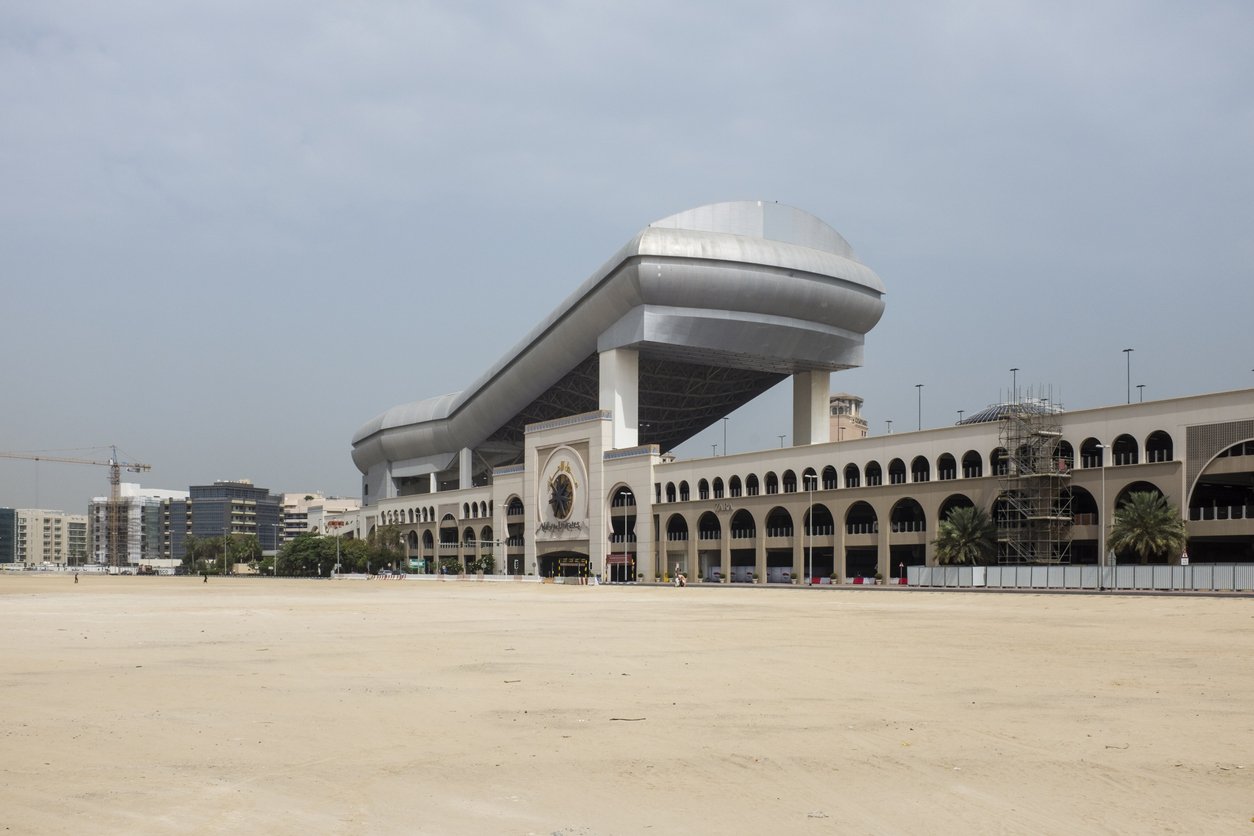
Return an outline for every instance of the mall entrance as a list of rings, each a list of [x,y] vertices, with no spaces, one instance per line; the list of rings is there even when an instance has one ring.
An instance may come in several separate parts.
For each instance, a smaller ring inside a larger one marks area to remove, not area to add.
[[[635,555],[631,553],[610,553],[606,558],[603,582],[612,583],[626,583],[636,581],[636,568]]]
[[[562,577],[577,578],[588,577],[589,561],[587,554],[575,552],[557,552],[538,556],[539,568],[541,577]]]

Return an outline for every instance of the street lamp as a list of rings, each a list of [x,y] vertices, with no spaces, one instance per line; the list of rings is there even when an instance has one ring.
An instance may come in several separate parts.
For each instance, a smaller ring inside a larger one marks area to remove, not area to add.
[[[892,419],[886,419],[887,429],[887,433],[891,435],[892,429],[891,430],[892,425]]]
[[[780,440],[780,447],[782,450],[784,439],[786,438],[786,434],[782,434],[777,436]]]
[[[1136,388],[1138,388],[1139,396],[1139,402],[1143,403],[1143,391],[1146,384],[1138,384]]]
[[[924,384],[915,384],[918,396],[918,430],[921,430],[921,392]]]
[[[278,576],[277,571],[278,567],[280,543],[279,530],[281,528],[281,524],[276,523],[270,525],[275,532],[274,541],[275,546],[274,563],[272,571],[274,577]]]
[[[326,528],[335,528],[336,556],[336,562],[331,574],[334,574],[340,570],[341,566],[340,541],[340,528],[345,525],[345,521],[341,520],[330,520],[325,523]],[[321,574],[321,570],[319,566],[319,574]]]
[[[1009,369],[1012,373],[1012,392],[1010,400],[1011,403],[1017,403],[1017,373],[1020,369],[1017,367]]]
[[[807,560],[808,564],[806,572],[807,585],[813,585],[813,529],[814,525],[813,510],[813,490],[818,478],[816,474],[804,474],[803,479],[807,485],[809,497],[809,512],[807,521],[806,532],[808,540],[807,551]]]
[[[722,417],[723,427],[723,445],[724,455],[727,455],[727,429],[728,417]]]
[[[627,577],[629,565],[628,563],[627,540],[627,508],[629,499],[634,500],[634,495],[630,489],[625,488],[620,491],[619,495],[623,504],[622,531],[623,542],[622,551],[622,568],[623,582],[627,582]]]
[[[1105,535],[1107,510],[1106,509],[1106,450],[1112,449],[1111,445],[1099,444],[1095,446],[1100,450],[1101,464],[1101,506],[1099,516],[1099,575],[1098,590],[1102,590],[1104,586],[1106,564],[1107,560],[1106,539]]]
[[[1130,380],[1130,355],[1135,349],[1131,348],[1122,349],[1127,361],[1127,403],[1130,404],[1130,391],[1131,387]]]

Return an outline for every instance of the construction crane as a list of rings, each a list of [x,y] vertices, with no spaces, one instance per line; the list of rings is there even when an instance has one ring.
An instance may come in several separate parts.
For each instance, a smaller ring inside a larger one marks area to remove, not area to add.
[[[120,490],[122,469],[131,472],[144,472],[152,469],[151,465],[137,462],[124,462],[119,459],[116,444],[110,447],[112,456],[106,461],[54,456],[38,453],[16,452],[0,452],[0,458],[4,458],[102,466],[109,467],[110,494],[106,509],[106,562],[112,566],[120,566],[126,563],[122,547],[125,537],[126,520],[121,512]]]

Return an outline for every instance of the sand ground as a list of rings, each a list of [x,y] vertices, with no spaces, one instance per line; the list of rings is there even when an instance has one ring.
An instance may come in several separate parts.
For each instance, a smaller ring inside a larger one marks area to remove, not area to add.
[[[1244,599],[966,594],[880,590],[601,588],[501,584],[118,577],[37,577],[0,575],[0,827],[12,833],[537,834],[739,833],[1254,834],[1254,601]]]

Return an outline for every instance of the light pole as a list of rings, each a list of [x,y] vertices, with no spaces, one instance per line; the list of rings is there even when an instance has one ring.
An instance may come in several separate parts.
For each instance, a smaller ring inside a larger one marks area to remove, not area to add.
[[[809,497],[809,511],[807,521],[806,532],[808,541],[807,548],[807,565],[806,573],[807,585],[811,585],[813,581],[813,555],[812,551],[813,545],[813,529],[814,525],[813,512],[813,491],[818,476],[814,474],[807,474],[802,477],[807,485]]]
[[[335,530],[336,556],[336,562],[331,574],[338,573],[341,564],[340,545],[340,528],[346,523],[342,520],[328,520],[325,525],[328,528],[332,528]],[[319,575],[321,574],[319,566]]]
[[[920,383],[915,385],[918,396],[918,430],[921,431],[921,392],[924,385]]]
[[[723,444],[724,456],[727,455],[727,428],[728,420],[727,416],[722,418],[723,426]]]
[[[891,435],[892,429],[892,419],[886,419],[887,429],[887,433]]]
[[[961,424],[963,419],[963,415],[965,410],[960,409],[957,410],[958,418],[958,423]]]
[[[277,523],[275,524],[270,524],[275,533],[274,541],[275,545],[274,563],[272,571],[274,577],[278,576],[278,569],[280,542],[279,533],[281,525]]]
[[[1122,349],[1127,361],[1127,403],[1130,404],[1130,391],[1131,387],[1130,380],[1130,355],[1135,349],[1131,348]]]
[[[1139,396],[1139,402],[1143,403],[1143,391],[1145,387],[1145,384],[1138,384],[1136,388],[1138,388]]]
[[[623,540],[622,553],[623,558],[622,569],[623,582],[627,583],[628,567],[629,569],[627,546],[627,508],[629,499],[634,499],[634,495],[630,489],[623,489],[619,495],[623,504],[622,531]]]
[[[1100,452],[1101,460],[1101,506],[1099,516],[1099,577],[1098,586],[1099,592],[1104,588],[1105,572],[1107,557],[1105,538],[1107,512],[1106,507],[1106,450],[1111,449],[1111,445],[1099,444],[1096,445]]]
[[[710,446],[712,446],[712,456],[716,457],[717,455],[718,443],[714,443]]]
[[[1011,403],[1017,403],[1017,373],[1020,369],[1017,367],[1009,369],[1012,373],[1012,392],[1010,400]]]
[[[784,439],[786,438],[786,434],[782,434],[777,436],[780,440],[780,447],[782,450]]]

